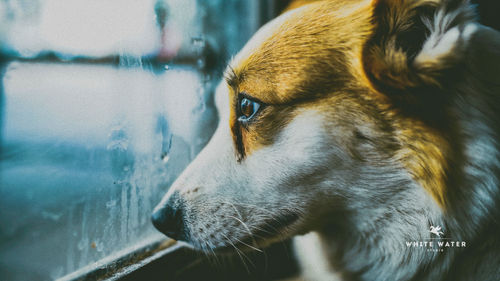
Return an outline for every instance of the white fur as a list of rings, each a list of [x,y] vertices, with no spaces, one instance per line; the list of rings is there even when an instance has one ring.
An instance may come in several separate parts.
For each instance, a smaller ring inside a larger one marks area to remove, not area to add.
[[[305,235],[295,237],[293,243],[294,247],[299,263],[303,279],[307,280],[330,281],[342,280],[328,262],[327,253],[325,253],[321,240],[317,233],[312,232]]]
[[[451,29],[442,35],[438,38],[433,34],[424,44],[422,52],[415,59],[417,63],[422,63],[430,61],[434,62],[439,61],[439,59],[447,55],[452,52],[456,45],[460,37],[459,29],[456,27]]]
[[[448,56],[453,55],[457,52],[457,48],[465,49],[468,42],[473,33],[477,31],[477,25],[474,23],[469,23],[462,27],[457,26],[450,28],[451,22],[459,15],[460,11],[453,12],[448,14],[443,10],[439,10],[432,23],[427,22],[427,27],[431,33],[425,42],[419,54],[415,59],[415,65],[430,63],[439,63],[444,58]]]

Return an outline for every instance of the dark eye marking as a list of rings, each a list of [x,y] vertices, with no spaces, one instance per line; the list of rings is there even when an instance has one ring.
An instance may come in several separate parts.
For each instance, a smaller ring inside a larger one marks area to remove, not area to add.
[[[236,97],[236,102],[235,106],[236,118],[233,122],[231,126],[232,131],[237,153],[237,161],[240,162],[244,159],[245,155],[245,148],[243,142],[242,128],[246,130],[244,131],[249,131],[249,127],[252,123],[257,115],[258,116],[267,105],[259,100],[250,96],[244,92],[240,92]]]

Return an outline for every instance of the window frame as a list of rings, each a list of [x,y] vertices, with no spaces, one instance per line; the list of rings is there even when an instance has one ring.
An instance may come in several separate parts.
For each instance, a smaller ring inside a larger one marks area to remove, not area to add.
[[[177,242],[168,238],[151,243],[147,243],[138,247],[131,251],[120,253],[95,262],[57,279],[57,281],[100,280],[143,280],[142,277],[149,276],[148,280],[165,279],[158,277],[167,272],[181,272],[204,265],[209,259],[190,249],[186,244]],[[7,53],[0,51],[0,78],[3,78],[8,65],[13,62],[36,63],[77,64],[107,65],[116,67],[120,65],[120,55],[115,55],[97,58],[87,57],[74,57],[68,60],[62,59],[52,52],[45,52],[37,56],[29,58],[21,57],[11,53]],[[252,11],[248,11],[254,18],[254,22],[251,28],[255,31],[270,19],[274,18],[286,4],[273,0],[258,0],[252,2]],[[222,55],[211,52],[209,45],[206,51],[173,60],[175,65],[195,65],[200,58],[209,61],[215,59],[209,56]],[[292,273],[296,271],[296,267],[291,260],[292,255],[289,241],[271,250],[281,260],[286,260]],[[142,58],[145,64],[150,65],[153,70],[165,68],[166,62],[152,58]],[[221,65],[208,65],[200,71],[216,76],[220,76],[222,70]],[[0,110],[4,105],[4,90],[3,79],[0,79]],[[0,129],[3,124],[4,116],[3,111],[0,111]],[[2,134],[3,130],[0,130],[0,143],[3,139]],[[252,260],[259,260],[259,257],[251,256]],[[238,270],[245,270],[244,267],[238,266]],[[202,270],[207,271],[207,267]],[[267,264],[267,255],[265,259]]]

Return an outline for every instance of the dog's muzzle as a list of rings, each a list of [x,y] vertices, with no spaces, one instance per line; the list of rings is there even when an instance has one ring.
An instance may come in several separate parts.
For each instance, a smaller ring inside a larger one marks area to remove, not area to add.
[[[187,241],[187,234],[185,226],[184,217],[184,205],[177,191],[170,196],[170,197],[165,203],[156,207],[152,215],[152,222],[155,227],[161,232],[173,239],[178,240]]]

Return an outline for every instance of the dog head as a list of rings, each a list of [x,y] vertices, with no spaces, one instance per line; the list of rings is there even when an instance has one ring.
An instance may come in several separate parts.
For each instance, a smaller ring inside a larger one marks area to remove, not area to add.
[[[316,229],[345,214],[349,216],[388,208],[412,185],[419,186],[435,205],[445,205],[445,176],[450,148],[446,120],[433,123],[435,115],[441,117],[446,100],[442,82],[460,61],[460,54],[474,28],[470,24],[470,11],[462,1],[339,1],[316,2],[287,12],[260,29],[228,66],[225,79],[217,88],[216,99],[220,119],[218,128],[208,144],[174,183],[153,214],[153,222],[158,229],[175,239],[187,241],[197,248],[207,251],[229,247],[252,248]]]

